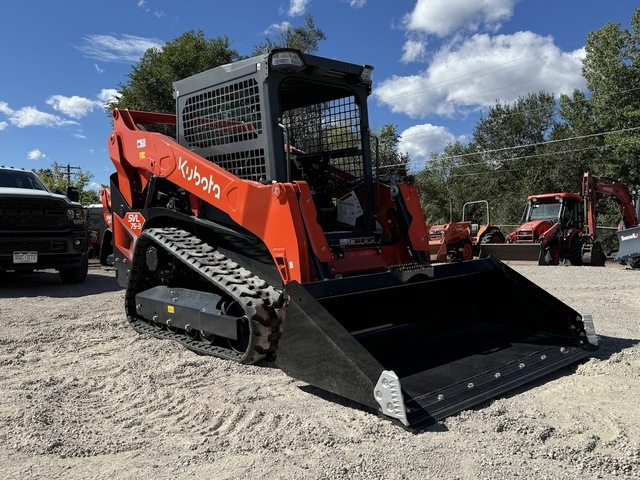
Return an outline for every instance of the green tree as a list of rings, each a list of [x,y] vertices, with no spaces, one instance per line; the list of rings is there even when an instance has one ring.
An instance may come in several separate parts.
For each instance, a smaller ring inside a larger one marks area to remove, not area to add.
[[[85,172],[81,170],[68,170],[66,166],[53,162],[49,168],[33,170],[42,180],[52,192],[65,193],[68,186],[72,186],[77,188],[80,196],[79,202],[83,205],[87,205],[100,202],[100,198],[96,191],[87,188],[94,175],[89,172]]]
[[[460,195],[456,194],[451,178],[452,172],[456,170],[460,160],[459,155],[466,155],[469,151],[469,147],[459,142],[455,142],[446,146],[442,154],[432,154],[424,169],[416,175],[416,182],[427,223],[432,225],[461,220],[456,214],[462,207],[458,205]]]
[[[558,165],[564,164],[564,157],[554,154],[547,143],[558,123],[554,95],[544,92],[524,96],[511,103],[498,102],[475,126],[470,143],[465,146],[458,142],[448,145],[443,154],[432,157],[426,170],[419,180],[424,185],[428,184],[431,191],[427,190],[428,198],[422,199],[426,212],[438,222],[460,219],[463,204],[469,201],[487,200],[491,206],[493,222],[511,224],[519,221],[526,196],[531,193],[553,191],[559,179],[554,173]],[[575,182],[579,187],[582,171],[575,174]],[[434,178],[425,179],[425,175],[430,175]],[[433,185],[438,182],[445,185]]]
[[[606,23],[602,29],[588,33],[583,64],[583,71],[591,96],[590,102],[599,130],[603,135],[604,150],[600,165],[600,174],[624,179],[628,185],[636,187],[640,186],[640,103],[640,31],[640,8],[635,11],[630,21],[631,29],[622,29],[619,23]]]
[[[229,39],[223,36],[211,39],[206,38],[201,30],[196,32],[192,30],[171,41],[165,43],[162,49],[151,48],[146,51],[137,65],[133,66],[132,70],[128,75],[129,81],[125,84],[119,84],[119,96],[109,105],[110,109],[117,108],[125,108],[138,110],[171,113],[175,113],[175,101],[173,97],[173,82],[221,65],[237,61],[240,57],[237,51],[231,48]]]
[[[544,143],[549,137],[556,122],[555,110],[556,106],[554,96],[546,91],[521,97],[511,104],[498,103],[490,110],[486,119],[481,119],[474,130],[472,140],[478,151],[483,151],[486,160],[491,169],[490,175],[485,175],[485,180],[491,184],[495,192],[499,192],[507,184],[518,188],[513,193],[517,196],[523,196],[524,192],[543,191],[550,188],[550,178],[557,163],[562,162],[562,158],[548,157],[547,147]]]
[[[555,156],[563,161],[557,162],[553,171],[552,181],[557,185],[559,190],[569,190],[573,189],[577,192],[579,187],[577,183],[581,172],[590,171],[599,171],[603,141],[603,137],[598,134],[598,128],[591,104],[585,93],[575,88],[572,97],[561,93],[558,105],[559,122],[554,126],[547,147],[548,152],[555,152]]]
[[[312,15],[305,15],[305,26],[292,27],[289,23],[281,30],[277,34],[275,38],[267,37],[264,42],[257,45],[254,49],[253,55],[257,55],[266,53],[275,48],[294,48],[306,53],[317,53],[319,41],[326,40],[326,34],[319,28],[315,26]]]
[[[400,136],[397,131],[397,125],[389,123],[382,126],[379,131],[373,131],[373,137],[371,141],[372,154],[374,162],[378,159],[381,167],[385,166],[401,168],[405,168],[410,159],[408,154],[399,151]]]

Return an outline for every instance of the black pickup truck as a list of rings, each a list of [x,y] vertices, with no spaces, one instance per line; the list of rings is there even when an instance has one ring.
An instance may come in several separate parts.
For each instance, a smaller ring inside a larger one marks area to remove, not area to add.
[[[30,171],[8,167],[0,166],[0,272],[11,271],[27,273],[43,269],[56,269],[64,283],[78,283],[86,280],[88,269],[87,240],[87,230],[85,222],[85,210],[78,202],[77,189],[68,188],[67,196],[51,192],[36,174]]]

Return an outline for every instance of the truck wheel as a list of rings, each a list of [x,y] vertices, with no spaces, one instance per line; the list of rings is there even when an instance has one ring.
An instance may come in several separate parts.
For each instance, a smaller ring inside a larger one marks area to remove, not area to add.
[[[82,257],[80,265],[76,267],[70,268],[63,268],[59,269],[59,274],[63,283],[69,284],[78,283],[84,282],[87,276],[88,272],[88,256],[86,252]]]

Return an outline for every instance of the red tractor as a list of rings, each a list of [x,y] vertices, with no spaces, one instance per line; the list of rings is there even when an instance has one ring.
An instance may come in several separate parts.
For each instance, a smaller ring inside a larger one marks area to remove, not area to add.
[[[622,181],[604,177],[597,177],[586,171],[583,176],[581,194],[563,192],[532,195],[528,197],[521,225],[506,236],[506,243],[481,245],[480,257],[492,256],[501,260],[534,261],[541,265],[558,265],[561,260],[567,260],[573,265],[581,265],[604,266],[606,257],[597,238],[597,197],[603,195],[612,196],[619,205],[623,220],[628,225],[637,225],[638,221],[631,195],[626,185]]]

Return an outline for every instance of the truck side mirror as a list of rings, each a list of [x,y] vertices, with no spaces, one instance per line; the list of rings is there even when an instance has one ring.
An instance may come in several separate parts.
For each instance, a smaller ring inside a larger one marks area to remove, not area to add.
[[[67,189],[66,195],[68,199],[74,202],[78,202],[79,200],[79,192],[77,187],[73,187],[69,186]]]

